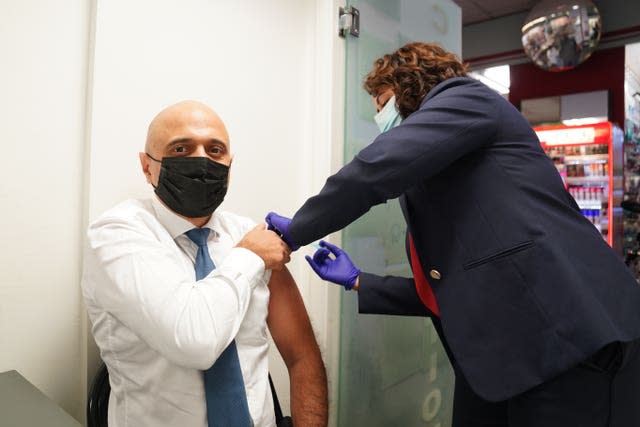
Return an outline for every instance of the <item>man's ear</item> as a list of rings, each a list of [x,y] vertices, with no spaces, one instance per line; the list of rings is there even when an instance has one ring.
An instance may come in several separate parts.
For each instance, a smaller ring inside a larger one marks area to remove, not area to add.
[[[139,158],[142,171],[146,178],[146,181],[150,184],[152,184],[151,179],[151,174],[149,170],[149,160],[145,152],[139,152]]]

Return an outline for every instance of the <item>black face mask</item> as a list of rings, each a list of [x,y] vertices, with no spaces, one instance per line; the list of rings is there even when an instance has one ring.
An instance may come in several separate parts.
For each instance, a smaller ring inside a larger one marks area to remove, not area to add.
[[[193,218],[209,216],[223,201],[227,191],[229,167],[205,157],[163,157],[161,162],[147,154],[148,158],[161,163],[161,169],[157,186],[154,191],[162,201],[171,209],[177,213],[186,217]]]

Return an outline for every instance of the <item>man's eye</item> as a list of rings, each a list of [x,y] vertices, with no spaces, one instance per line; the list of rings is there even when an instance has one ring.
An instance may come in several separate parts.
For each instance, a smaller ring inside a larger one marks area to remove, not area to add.
[[[182,153],[186,151],[186,148],[183,146],[176,146],[175,148],[174,146],[174,151],[178,153]]]
[[[223,150],[219,147],[218,147],[215,146],[210,148],[209,152],[213,154],[222,154]]]

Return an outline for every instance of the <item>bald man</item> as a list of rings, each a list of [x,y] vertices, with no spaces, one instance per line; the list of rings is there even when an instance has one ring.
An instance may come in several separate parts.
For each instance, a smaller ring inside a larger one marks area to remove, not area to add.
[[[225,196],[232,157],[228,133],[222,121],[214,111],[199,102],[186,101],[171,106],[160,112],[150,124],[144,152],[139,154],[142,171],[155,193],[154,197],[143,200],[128,200],[107,211],[89,226],[82,287],[95,339],[110,375],[109,426],[196,426],[275,426],[274,407],[268,381],[268,346],[267,327],[288,368],[291,387],[291,413],[296,426],[325,426],[327,422],[327,388],[324,367],[305,308],[295,283],[284,265],[289,261],[289,249],[276,234],[246,218],[217,209]]]

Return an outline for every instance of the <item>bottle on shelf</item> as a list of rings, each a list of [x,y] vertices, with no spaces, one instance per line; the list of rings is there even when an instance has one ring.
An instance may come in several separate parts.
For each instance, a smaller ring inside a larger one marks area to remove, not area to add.
[[[603,209],[603,198],[605,190],[605,187],[601,186],[587,186],[579,185],[577,186],[570,186],[568,190],[570,194],[576,201],[583,215],[600,230],[606,227],[606,209]]]

